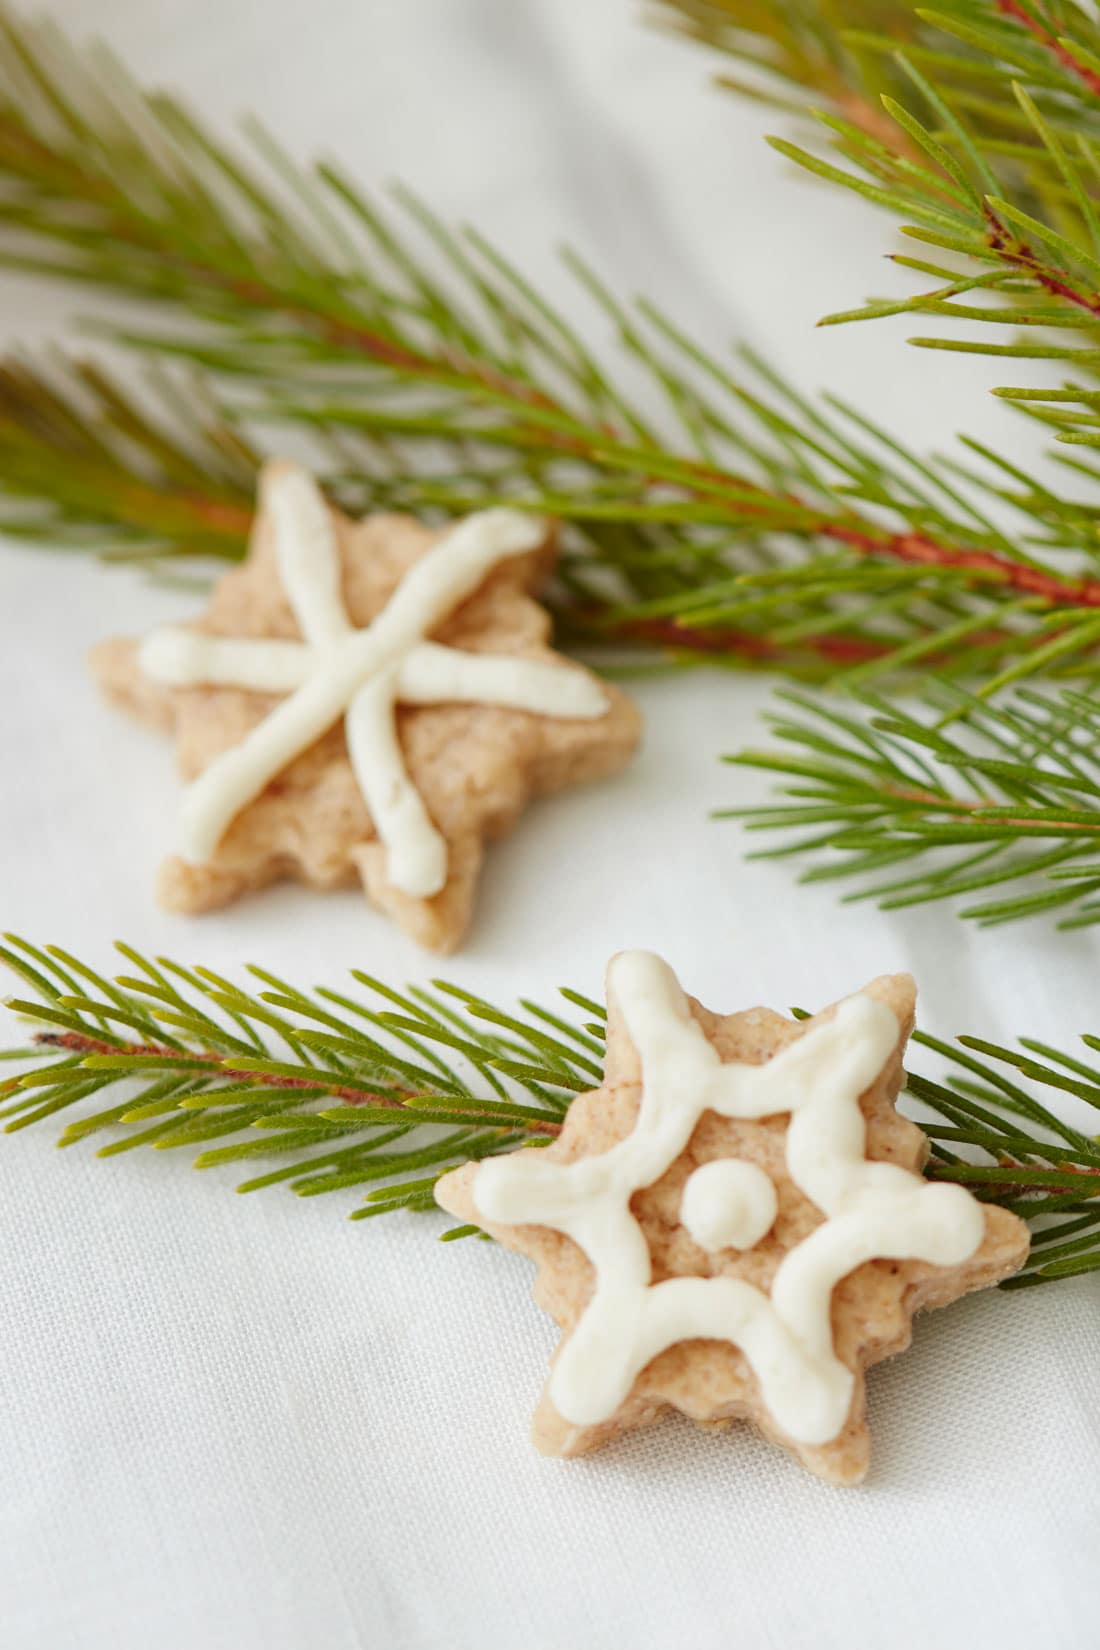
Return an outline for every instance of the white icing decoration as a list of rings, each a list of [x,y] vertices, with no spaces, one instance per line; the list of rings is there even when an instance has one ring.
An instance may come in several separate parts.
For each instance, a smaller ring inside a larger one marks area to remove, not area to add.
[[[778,1201],[774,1183],[763,1170],[751,1162],[735,1159],[716,1159],[703,1164],[690,1175],[683,1190],[680,1213],[682,1223],[694,1241],[709,1252],[726,1248],[751,1249],[766,1235],[777,1217]]]
[[[482,1162],[473,1183],[476,1206],[487,1222],[545,1225],[572,1238],[596,1270],[593,1295],[558,1357],[549,1382],[550,1397],[563,1418],[578,1425],[596,1425],[614,1415],[642,1369],[668,1346],[690,1339],[721,1339],[738,1346],[754,1371],[770,1414],[793,1439],[808,1444],[827,1443],[842,1431],[850,1406],[855,1377],[834,1353],[830,1321],[832,1290],[841,1279],[871,1258],[918,1259],[940,1265],[961,1264],[982,1244],[982,1207],[960,1186],[932,1183],[897,1165],[867,1160],[859,1097],[875,1080],[897,1043],[898,1023],[888,1006],[862,993],[844,1001],[829,1020],[813,1027],[761,1066],[723,1062],[692,1017],[685,997],[669,966],[649,953],[633,952],[615,958],[609,974],[609,996],[619,1008],[642,1065],[642,1095],[634,1130],[605,1153],[563,1164],[530,1152]],[[740,1278],[677,1277],[653,1285],[647,1241],[629,1206],[632,1193],[657,1181],[684,1150],[704,1110],[748,1120],[790,1113],[785,1145],[788,1174],[827,1218],[783,1257],[768,1295]]]
[[[405,768],[393,714],[397,704],[479,703],[556,717],[593,719],[606,714],[608,700],[587,673],[537,660],[463,652],[424,639],[474,592],[500,560],[535,549],[543,536],[542,522],[503,508],[471,515],[450,530],[406,574],[383,609],[366,628],[354,629],[343,602],[339,553],[331,518],[313,478],[296,464],[279,463],[264,478],[264,503],[273,518],[278,573],[304,639],[227,638],[169,627],[153,632],[140,647],[140,667],[153,679],[174,686],[222,686],[288,696],[237,745],[220,754],[184,793],[180,850],[192,863],[209,861],[230,822],[284,768],[344,715],[350,761],[386,855],[388,881],[411,896],[430,897],[440,891],[447,879],[447,850]]]

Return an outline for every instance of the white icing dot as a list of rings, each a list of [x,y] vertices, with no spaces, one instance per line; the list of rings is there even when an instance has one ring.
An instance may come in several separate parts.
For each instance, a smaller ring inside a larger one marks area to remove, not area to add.
[[[692,1173],[684,1188],[681,1204],[681,1221],[695,1242],[709,1252],[726,1248],[751,1249],[764,1237],[775,1221],[778,1207],[776,1190],[770,1177],[754,1163],[736,1159],[717,1159],[706,1163]]]

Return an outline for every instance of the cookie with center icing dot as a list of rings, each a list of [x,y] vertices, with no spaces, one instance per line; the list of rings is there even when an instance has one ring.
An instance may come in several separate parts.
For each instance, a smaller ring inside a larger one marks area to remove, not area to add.
[[[913,1315],[1005,1278],[1021,1266],[1028,1253],[1028,1227],[1009,1211],[977,1201],[965,1188],[924,1178],[929,1143],[920,1129],[896,1111],[902,1055],[913,1021],[915,987],[908,975],[886,976],[802,1023],[760,1007],[721,1017],[686,996],[668,965],[648,953],[623,953],[608,967],[608,1052],[603,1085],[573,1101],[554,1143],[464,1166],[442,1178],[435,1193],[442,1207],[537,1262],[536,1298],[563,1330],[535,1421],[534,1441],[545,1454],[577,1456],[676,1409],[703,1424],[749,1420],[825,1480],[848,1485],[864,1477],[869,1459],[864,1380],[866,1368],[908,1346]]]

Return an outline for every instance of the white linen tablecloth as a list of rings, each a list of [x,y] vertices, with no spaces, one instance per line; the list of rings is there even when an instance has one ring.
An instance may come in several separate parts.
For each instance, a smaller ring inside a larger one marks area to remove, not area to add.
[[[1077,1650],[1096,1641],[1100,1588],[1100,1317],[1096,1281],[976,1298],[920,1323],[912,1352],[871,1376],[874,1471],[858,1491],[829,1489],[744,1431],[709,1437],[676,1420],[582,1463],[545,1462],[530,1450],[526,1430],[555,1332],[530,1301],[527,1264],[488,1245],[436,1246],[442,1215],[347,1225],[339,1199],[234,1198],[232,1173],[194,1175],[171,1153],[97,1162],[88,1149],[53,1152],[49,1127],[0,1142],[0,1645],[17,1650],[665,1650],[898,1649]],[[739,331],[809,386],[829,382],[924,447],[959,425],[1001,441],[1009,427],[980,365],[906,352],[903,327],[813,333],[816,316],[881,286],[887,220],[793,175],[760,141],[773,121],[709,90],[702,55],[647,31],[627,0],[275,0],[52,0],[51,13],[71,30],[101,30],[143,77],[169,81],[218,123],[256,109],[293,153],[334,152],[366,184],[401,175],[452,217],[476,221],[588,327],[590,313],[552,255],[566,237],[622,292],[646,291],[716,348]],[[1058,937],[1039,925],[983,934],[934,909],[889,917],[795,885],[789,868],[745,865],[737,829],[705,815],[750,787],[715,756],[755,737],[767,683],[702,674],[639,688],[649,725],[643,757],[618,781],[541,806],[490,860],[474,937],[446,974],[502,1000],[568,983],[599,992],[604,959],[618,947],[653,946],[712,1007],[825,1002],[881,971],[911,967],[922,986],[922,1022],[940,1034],[1029,1032],[1063,1042],[1099,1024],[1095,937]],[[149,891],[177,797],[170,749],[97,703],[81,661],[92,641],[190,611],[189,598],[71,557],[0,550],[0,915],[7,926],[109,963],[112,937],[228,969],[254,958],[302,983],[337,982],[356,963],[399,983],[441,971],[357,898],[282,890],[195,924],[156,912]],[[93,301],[10,280],[0,286],[0,329],[9,343],[41,336]]]

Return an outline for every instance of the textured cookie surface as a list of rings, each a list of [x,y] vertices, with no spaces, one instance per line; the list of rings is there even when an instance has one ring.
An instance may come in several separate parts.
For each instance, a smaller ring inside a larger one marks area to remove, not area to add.
[[[851,1095],[858,1158],[910,1171],[915,1196],[947,1197],[944,1209],[969,1218],[973,1235],[969,1253],[947,1265],[922,1259],[874,1258],[853,1266],[823,1298],[834,1357],[851,1386],[831,1437],[809,1438],[778,1419],[756,1371],[740,1346],[722,1338],[686,1338],[666,1346],[641,1367],[613,1413],[579,1421],[562,1414],[555,1400],[553,1369],[535,1418],[534,1439],[544,1453],[573,1456],[600,1446],[624,1431],[653,1422],[670,1406],[707,1425],[748,1419],[822,1478],[846,1484],[858,1481],[868,1468],[869,1440],[864,1417],[864,1370],[909,1345],[913,1313],[947,1303],[1016,1271],[1026,1257],[1029,1236],[1024,1223],[1005,1209],[978,1204],[958,1187],[931,1186],[917,1178],[929,1151],[923,1131],[895,1111],[903,1048],[913,1023],[914,985],[907,975],[872,981],[858,999],[884,1030],[883,1055],[869,1083]],[[737,1279],[769,1298],[783,1262],[815,1232],[819,1246],[827,1216],[797,1183],[787,1157],[793,1118],[786,1112],[748,1117],[701,1110],[684,1145],[653,1179],[630,1195],[629,1212],[645,1240],[651,1287],[673,1280]],[[483,1164],[469,1164],[443,1178],[437,1189],[438,1202],[459,1219],[475,1223],[538,1264],[535,1298],[562,1328],[555,1368],[594,1306],[598,1271],[584,1247],[586,1229],[570,1205],[557,1224],[491,1219],[478,1201]],[[604,1084],[572,1102],[561,1134],[547,1149],[519,1154],[543,1165],[585,1165],[594,1172],[636,1134],[648,1077],[614,989],[608,991],[608,1046]],[[683,1010],[725,1070],[733,1064],[760,1068],[832,1023],[847,1005],[835,1005],[802,1024],[761,1008],[722,1017],[681,995]],[[764,1234],[748,1231],[744,1249],[705,1240],[684,1191],[702,1166],[735,1161],[750,1185],[772,1186],[775,1200],[765,1199]],[[619,1266],[614,1250],[603,1258],[612,1289]],[[617,1355],[614,1340],[604,1339],[605,1362]],[[927,1238],[932,1253],[941,1239],[934,1230]],[[798,1393],[784,1413],[799,1414]],[[531,1170],[534,1201],[542,1195]],[[492,1206],[485,1180],[480,1195]],[[580,1242],[560,1230],[569,1224]]]
[[[609,774],[627,762],[637,743],[640,719],[630,699],[601,681],[605,712],[586,719],[476,703],[396,704],[396,736],[405,770],[446,848],[446,882],[428,898],[396,885],[349,757],[343,722],[337,719],[240,810],[205,863],[174,856],[163,865],[158,894],[168,909],[193,913],[209,910],[281,878],[296,878],[324,890],[361,879],[369,898],[423,944],[442,951],[454,948],[468,926],[485,843],[511,830],[529,799]],[[181,776],[190,782],[245,739],[280,704],[280,697],[231,685],[174,685],[150,678],[137,641],[118,640],[101,645],[92,655],[92,667],[109,699],[159,728],[176,733]],[[554,667],[565,677],[595,680],[579,666],[558,656],[549,645],[550,619],[529,594],[543,582],[556,557],[552,530],[535,549],[502,560],[425,638],[465,653],[497,655]],[[445,536],[407,516],[378,515],[356,523],[330,511],[344,609],[353,627],[366,627],[381,614],[407,576]],[[194,631],[212,638],[301,640],[302,630],[279,575],[275,524],[262,496],[247,562],[221,579]]]

